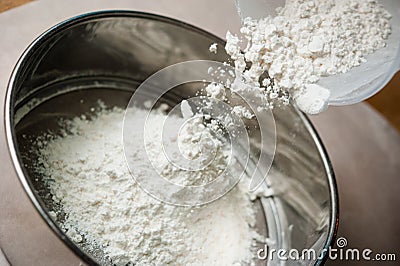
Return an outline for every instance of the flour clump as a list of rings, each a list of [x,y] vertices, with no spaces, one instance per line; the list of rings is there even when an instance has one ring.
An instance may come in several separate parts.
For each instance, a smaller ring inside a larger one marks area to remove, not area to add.
[[[226,36],[227,42],[225,49],[235,63],[235,67],[238,73],[243,76],[244,83],[256,88],[263,88],[262,94],[268,99],[272,107],[275,100],[288,102],[289,95],[293,97],[300,109],[311,114],[315,114],[325,110],[329,99],[325,93],[310,93],[310,85],[318,82],[320,78],[348,72],[366,61],[366,56],[386,46],[386,41],[391,33],[390,14],[377,0],[287,0],[285,6],[277,9],[276,15],[257,20],[249,18],[244,19],[241,30],[242,38],[228,32]],[[316,97],[312,100],[303,100],[310,96]],[[241,45],[246,47],[241,53]],[[246,65],[251,65],[247,69]],[[288,92],[287,96],[283,92]]]

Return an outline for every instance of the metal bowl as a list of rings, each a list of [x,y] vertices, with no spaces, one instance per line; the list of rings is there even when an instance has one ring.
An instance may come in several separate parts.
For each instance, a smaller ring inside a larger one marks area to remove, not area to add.
[[[108,105],[125,107],[133,91],[149,76],[159,70],[172,64],[195,59],[226,61],[229,57],[221,50],[216,54],[209,53],[208,48],[212,43],[218,43],[220,48],[224,46],[224,41],[213,35],[195,27],[173,19],[150,14],[127,11],[107,11],[87,14],[70,19],[50,29],[33,42],[24,53],[16,66],[9,83],[6,100],[5,119],[7,140],[12,160],[20,181],[35,207],[49,227],[54,231],[60,240],[88,264],[108,264],[101,252],[88,252],[83,245],[78,246],[68,239],[59,226],[49,215],[49,210],[53,208],[47,189],[41,181],[40,175],[34,171],[35,158],[31,151],[31,141],[23,136],[29,135],[33,138],[49,130],[57,130],[59,118],[71,118],[87,112],[99,98]],[[333,171],[328,157],[318,136],[307,117],[293,106],[274,110],[277,133],[276,155],[271,170],[276,178],[269,177],[268,183],[277,193],[260,201],[262,230],[275,243],[273,248],[296,249],[314,249],[319,255],[332,244],[337,230],[338,212],[338,203],[336,186]],[[179,92],[165,98],[166,102],[175,103],[181,99],[195,95],[196,87],[189,84],[180,88]],[[318,265],[326,261],[326,254],[322,254],[318,259],[301,262],[308,265]],[[50,261],[45,256],[36,260],[45,263]],[[11,262],[18,264],[19,258],[10,258]],[[52,250],[51,246],[41,247]]]

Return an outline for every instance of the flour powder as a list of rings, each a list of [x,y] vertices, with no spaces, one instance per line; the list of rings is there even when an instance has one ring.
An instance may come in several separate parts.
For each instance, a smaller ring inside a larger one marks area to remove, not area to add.
[[[237,73],[244,75],[242,83],[253,88],[263,88],[260,92],[256,89],[255,93],[262,94],[269,99],[270,107],[277,102],[288,103],[289,96],[293,97],[302,110],[310,114],[316,114],[326,109],[330,91],[322,87],[309,85],[319,81],[320,78],[346,72],[366,61],[366,56],[386,46],[386,40],[391,33],[390,15],[377,0],[287,0],[285,6],[277,9],[276,16],[257,20],[246,18],[241,29],[244,39],[228,32],[226,36],[227,40],[226,51],[234,62]],[[241,51],[242,45],[246,48]],[[250,65],[249,70],[245,67]],[[246,87],[242,85],[237,88]]]
[[[62,136],[47,136],[47,141],[38,142],[40,160],[36,170],[43,175],[44,180],[53,196],[53,201],[61,207],[51,212],[53,217],[61,222],[61,227],[76,244],[84,243],[103,250],[108,259],[118,266],[130,263],[137,265],[231,265],[251,264],[253,257],[253,246],[258,235],[255,231],[255,216],[252,199],[248,192],[248,184],[241,183],[222,198],[202,207],[178,207],[159,202],[144,192],[134,181],[126,165],[123,152],[122,133],[124,113],[122,109],[115,108],[108,111],[103,110],[90,120],[84,116],[65,122],[67,129]],[[151,130],[147,138],[155,145],[148,145],[149,153],[152,158],[164,172],[165,177],[182,184],[194,184],[210,181],[218,175],[222,167],[226,167],[226,151],[222,143],[217,141],[216,157],[211,167],[194,175],[176,168],[159,155],[159,141],[165,114],[158,110],[150,113],[148,125]],[[192,123],[182,129],[180,144],[187,157],[196,158],[203,149],[201,138],[209,139],[213,137],[198,119],[194,119]],[[147,116],[147,112],[135,108],[134,113],[138,122]],[[132,132],[132,139],[139,133]],[[184,104],[185,113],[190,113]],[[65,212],[65,218],[60,218]]]

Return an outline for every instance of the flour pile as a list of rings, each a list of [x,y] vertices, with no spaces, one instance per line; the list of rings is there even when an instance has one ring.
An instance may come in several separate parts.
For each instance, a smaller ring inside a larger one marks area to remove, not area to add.
[[[366,56],[386,46],[385,40],[391,35],[390,15],[377,0],[287,0],[285,6],[277,9],[277,15],[259,20],[248,18],[244,20],[241,30],[244,40],[238,36],[227,33],[226,51],[234,62],[236,71],[243,75],[243,83],[249,87],[253,88],[269,100],[269,107],[273,107],[274,102],[282,103],[288,103],[289,97],[293,97],[300,109],[310,114],[315,114],[324,111],[327,107],[330,91],[316,84],[320,78],[346,72],[366,61]],[[242,53],[240,46],[246,46]],[[245,65],[251,65],[248,70]]]
[[[178,207],[159,202],[147,194],[134,182],[125,162],[122,141],[122,133],[124,113],[122,109],[115,108],[107,111],[102,110],[93,118],[79,117],[67,122],[68,128],[62,136],[53,136],[46,141],[40,141],[39,154],[40,159],[36,170],[41,173],[53,196],[53,201],[61,207],[53,212],[55,219],[59,220],[64,231],[76,243],[86,243],[102,249],[107,257],[115,265],[237,265],[250,264],[253,258],[255,239],[260,237],[255,231],[255,212],[247,184],[240,183],[231,191],[222,198],[202,207]],[[216,151],[217,163],[212,165],[212,169],[197,173],[195,180],[188,178],[188,174],[182,172],[157,155],[153,158],[164,171],[166,177],[174,177],[181,181],[192,182],[209,181],[218,175],[220,168],[227,166],[222,162],[226,159],[224,147],[219,145]],[[193,125],[182,130],[185,137],[181,141],[187,157],[196,158],[201,151],[201,140],[200,131],[207,139],[211,137],[200,123],[196,119]],[[160,147],[157,142],[162,132],[160,128],[166,116],[160,111],[152,111],[149,116],[148,125],[152,129],[148,138],[154,141],[154,145],[148,145],[149,154],[158,154]],[[148,114],[138,108],[134,112],[139,122]],[[194,138],[189,138],[191,130],[195,130]],[[132,139],[135,139],[135,132],[132,132]]]

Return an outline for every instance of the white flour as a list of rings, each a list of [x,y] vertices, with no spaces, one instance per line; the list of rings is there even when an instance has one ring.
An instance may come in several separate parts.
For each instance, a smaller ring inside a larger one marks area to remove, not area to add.
[[[211,52],[216,54],[217,52],[217,43],[214,43],[210,45],[209,50]]]
[[[254,116],[254,114],[247,108],[243,106],[234,106],[232,110],[232,112],[239,116],[239,117],[248,119],[252,119]]]
[[[277,16],[264,18],[258,21],[249,18],[245,19],[241,31],[248,43],[243,44],[241,39],[237,36],[227,33],[226,51],[235,63],[236,70],[244,75],[244,83],[252,87],[264,87],[264,95],[271,103],[279,99],[287,102],[287,95],[281,94],[286,91],[294,98],[300,108],[307,113],[314,114],[321,112],[326,109],[330,91],[321,87],[315,92],[316,87],[308,85],[318,82],[321,77],[344,73],[366,61],[365,56],[386,46],[385,41],[391,33],[390,19],[391,15],[376,0],[286,0],[286,6],[277,10]],[[247,45],[243,54],[240,49],[241,45]],[[246,70],[246,63],[251,63],[250,69]],[[266,72],[270,77],[264,77]]]
[[[252,245],[258,236],[255,231],[255,215],[247,184],[241,183],[221,199],[199,208],[177,207],[157,201],[144,192],[133,180],[127,168],[124,158],[122,140],[123,109],[114,109],[110,111],[102,111],[92,120],[88,120],[84,117],[76,118],[68,123],[68,132],[61,136],[39,143],[40,163],[37,168],[42,174],[53,196],[53,200],[61,205],[61,209],[51,213],[60,220],[62,210],[66,213],[65,221],[62,221],[62,228],[75,243],[85,242],[100,247],[111,261],[119,266],[130,262],[140,265],[240,265],[250,263],[253,257]],[[192,176],[175,168],[158,155],[160,146],[157,142],[160,138],[162,122],[166,116],[159,111],[150,113],[149,124],[152,129],[148,138],[155,143],[147,147],[151,156],[165,172],[165,177],[172,177],[176,181],[191,183],[214,178],[220,168],[225,166],[224,146],[219,144],[213,164],[213,171],[204,171]],[[181,144],[188,157],[195,158],[201,150],[201,137],[213,137],[196,121],[182,130]],[[146,112],[138,109],[135,113],[139,121],[146,116]],[[132,132],[132,139],[135,140],[135,132]],[[188,114],[187,107],[183,107]]]
[[[219,83],[210,83],[205,89],[207,96],[224,101],[225,99],[226,101],[226,91],[225,86]]]

